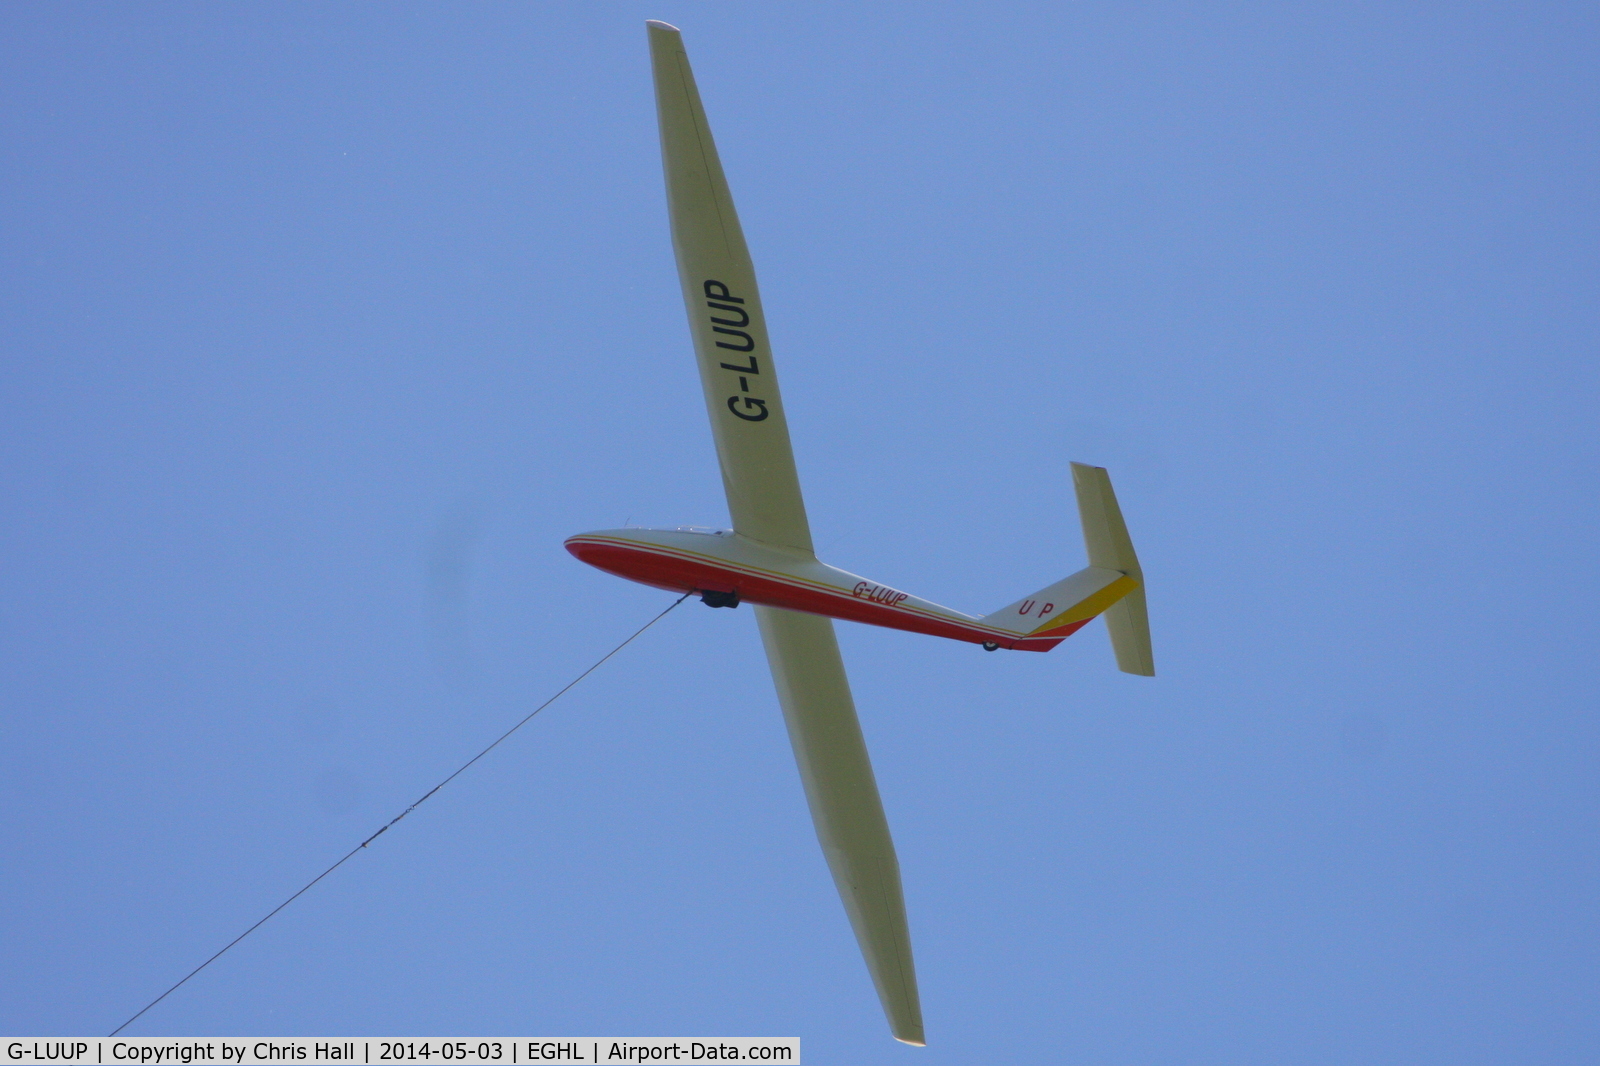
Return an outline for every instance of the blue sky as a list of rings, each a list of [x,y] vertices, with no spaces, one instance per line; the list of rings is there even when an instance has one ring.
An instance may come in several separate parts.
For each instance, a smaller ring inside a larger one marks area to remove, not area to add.
[[[642,20],[682,26],[757,264],[818,549],[828,561],[960,609],[983,613],[1082,566],[1067,461],[1109,466],[1147,572],[1159,678],[1119,675],[1098,625],[1042,657],[842,624],[839,633],[902,863],[931,1046],[893,1045],[814,839],[750,613],[684,605],[635,646],[129,1030],[136,1035],[800,1035],[808,1062],[1573,1063],[1600,1054],[1595,682],[1597,13],[1582,4],[10,5],[0,12],[4,166],[0,391],[0,1030],[28,1036],[106,1032],[425,790],[669,601],[572,561],[560,540],[583,529],[727,521],[672,266]]]

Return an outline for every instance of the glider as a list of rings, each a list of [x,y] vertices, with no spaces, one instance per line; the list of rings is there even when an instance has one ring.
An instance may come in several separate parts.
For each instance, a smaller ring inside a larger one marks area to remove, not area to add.
[[[680,593],[696,592],[712,608],[753,604],[816,831],[894,1036],[907,1044],[924,1045],[924,1031],[897,860],[831,621],[836,618],[978,643],[988,650],[1048,651],[1097,616],[1105,616],[1119,667],[1125,672],[1153,676],[1142,574],[1105,469],[1074,463],[1071,467],[1090,566],[986,616],[964,614],[824,563],[815,556],[752,265],[679,32],[663,22],[649,21],[648,26],[673,244],[733,530],[617,528],[572,536],[564,544],[576,558],[617,576]]]

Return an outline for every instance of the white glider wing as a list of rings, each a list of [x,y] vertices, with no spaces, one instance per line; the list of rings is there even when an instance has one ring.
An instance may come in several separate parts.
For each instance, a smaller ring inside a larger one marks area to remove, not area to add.
[[[812,557],[812,545],[752,265],[678,30],[654,20],[648,24],[673,240],[701,377],[735,531],[742,536]],[[925,1040],[896,856],[830,619],[764,606],[754,607],[817,833],[895,1037],[920,1046]]]
[[[753,268],[679,32],[662,22],[648,24],[673,243],[702,383],[735,531],[760,542],[812,553],[812,545]]]
[[[818,836],[895,1038],[921,1046],[925,1039],[898,863],[830,618],[762,606],[754,607]]]

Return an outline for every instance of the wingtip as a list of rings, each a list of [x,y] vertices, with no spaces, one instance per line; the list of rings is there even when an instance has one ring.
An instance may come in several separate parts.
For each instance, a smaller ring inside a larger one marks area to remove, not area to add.
[[[646,24],[649,29],[659,30],[674,33],[682,33],[679,28],[659,20],[647,20]]]
[[[910,1046],[921,1047],[926,1046],[925,1035],[920,1009],[914,1007],[911,1013],[912,1017],[902,1017],[897,1022],[891,1021],[890,1027],[892,1036],[897,1041]]]

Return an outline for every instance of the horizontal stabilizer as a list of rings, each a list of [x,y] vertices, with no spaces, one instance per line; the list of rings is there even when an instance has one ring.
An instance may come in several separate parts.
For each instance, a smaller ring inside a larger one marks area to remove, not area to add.
[[[1148,623],[1144,578],[1106,469],[1073,462],[1071,466],[1085,542],[1092,568],[1116,571],[1132,579],[1135,586],[1103,613],[1119,667],[1122,671],[1143,676],[1155,676]]]

